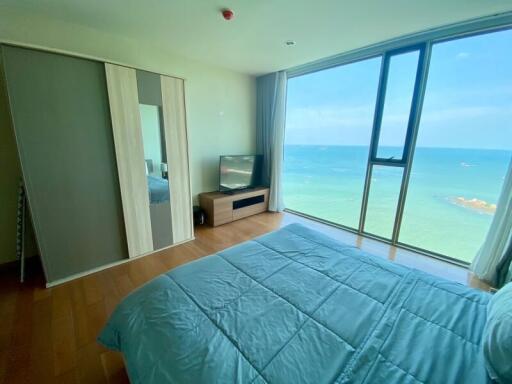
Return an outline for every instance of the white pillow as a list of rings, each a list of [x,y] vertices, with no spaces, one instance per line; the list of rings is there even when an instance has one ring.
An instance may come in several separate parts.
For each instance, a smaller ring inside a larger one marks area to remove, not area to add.
[[[491,378],[499,383],[512,383],[512,281],[500,289],[491,299],[487,308],[487,320],[484,332],[483,349],[488,373]]]

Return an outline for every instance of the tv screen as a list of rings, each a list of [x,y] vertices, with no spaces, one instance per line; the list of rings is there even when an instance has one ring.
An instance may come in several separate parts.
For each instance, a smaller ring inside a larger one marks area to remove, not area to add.
[[[219,191],[227,191],[250,188],[253,187],[258,186],[260,182],[260,156],[250,155],[244,155],[240,156],[220,156],[220,182]]]

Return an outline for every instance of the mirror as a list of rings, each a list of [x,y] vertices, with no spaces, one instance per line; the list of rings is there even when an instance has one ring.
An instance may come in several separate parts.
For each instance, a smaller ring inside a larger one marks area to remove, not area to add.
[[[150,213],[154,250],[170,246],[173,242],[172,235],[171,208],[170,203],[170,192],[168,178],[168,171],[165,141],[165,135],[162,122],[162,112],[160,106],[143,104],[139,104],[139,109],[141,120],[146,176],[148,188],[148,197],[150,205]]]

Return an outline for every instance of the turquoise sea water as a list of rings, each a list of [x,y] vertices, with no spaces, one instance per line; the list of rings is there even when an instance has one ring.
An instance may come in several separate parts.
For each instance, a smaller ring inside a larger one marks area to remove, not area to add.
[[[399,242],[429,250],[465,261],[471,261],[484,240],[493,216],[493,204],[497,202],[505,174],[511,159],[511,151],[470,149],[420,148],[416,149],[400,235]],[[284,164],[284,200],[287,208],[354,228],[358,227],[369,147],[357,146],[324,146],[286,145]],[[403,169],[394,167],[375,167],[372,177],[365,231],[388,238],[391,236]]]

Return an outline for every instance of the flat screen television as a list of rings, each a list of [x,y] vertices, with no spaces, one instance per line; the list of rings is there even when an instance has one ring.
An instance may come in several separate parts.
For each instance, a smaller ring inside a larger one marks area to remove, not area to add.
[[[219,190],[223,192],[227,192],[252,188],[260,185],[261,181],[261,156],[257,155],[238,155],[236,156],[220,156],[220,165]]]

